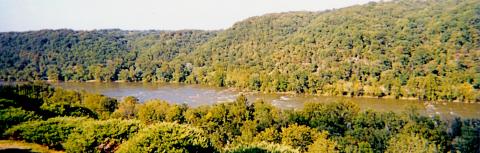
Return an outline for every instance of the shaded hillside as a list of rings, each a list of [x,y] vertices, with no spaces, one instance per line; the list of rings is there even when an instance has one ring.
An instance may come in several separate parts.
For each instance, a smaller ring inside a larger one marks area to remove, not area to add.
[[[215,32],[210,32],[194,30],[174,31],[133,31],[111,30],[80,31],[66,30],[41,30],[43,31],[0,33],[0,54],[2,58],[0,59],[1,77],[4,80],[15,80],[19,81],[39,79],[62,80],[78,80],[82,81],[95,79],[100,80],[111,80],[124,79],[118,77],[131,78],[130,81],[135,81],[140,80],[142,76],[151,76],[153,72],[148,71],[153,68],[159,67],[162,63],[167,62],[179,55],[191,53],[197,45],[205,42],[211,37],[215,35]],[[127,76],[121,76],[121,70],[129,70]]]

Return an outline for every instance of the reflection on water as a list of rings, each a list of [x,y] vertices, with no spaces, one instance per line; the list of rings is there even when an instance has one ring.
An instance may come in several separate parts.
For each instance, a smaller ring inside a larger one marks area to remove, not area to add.
[[[126,96],[134,96],[143,102],[152,99],[159,99],[168,101],[172,103],[184,103],[194,107],[201,105],[208,105],[221,102],[233,101],[241,92],[232,89],[209,87],[198,85],[166,84],[142,83],[55,83],[54,86],[61,87],[66,89],[83,90],[88,92],[99,93],[115,98],[120,99]],[[450,103],[431,104],[413,100],[382,99],[372,98],[358,98],[338,97],[316,96],[297,95],[275,94],[251,93],[245,93],[247,97],[250,101],[261,99],[265,101],[270,102],[275,106],[282,108],[301,108],[305,102],[318,102],[325,103],[337,101],[352,101],[358,104],[362,110],[366,110],[402,112],[408,107],[417,107],[422,114],[431,115],[439,115],[443,118],[449,118],[456,116],[471,118],[480,118],[480,104]]]

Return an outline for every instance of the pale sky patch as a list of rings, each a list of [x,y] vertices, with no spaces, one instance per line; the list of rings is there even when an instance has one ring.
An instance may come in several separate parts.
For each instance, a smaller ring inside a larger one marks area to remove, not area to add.
[[[329,9],[340,8],[360,4],[364,4],[373,0],[0,0],[0,31],[22,31],[46,29],[60,29],[65,28],[79,30],[108,29],[117,28],[127,30],[148,30],[152,29],[159,30],[200,29],[209,30],[224,29],[229,27],[235,23],[249,17],[261,15],[268,13],[274,13],[292,11],[321,11]]]

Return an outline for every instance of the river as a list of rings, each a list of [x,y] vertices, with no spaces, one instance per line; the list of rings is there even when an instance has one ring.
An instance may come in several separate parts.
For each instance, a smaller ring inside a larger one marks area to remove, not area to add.
[[[146,83],[84,83],[63,82],[59,83],[52,83],[52,85],[66,89],[79,90],[84,90],[88,92],[97,93],[116,98],[120,100],[126,96],[135,96],[142,102],[152,99],[158,99],[165,100],[172,103],[185,103],[193,107],[204,105],[211,105],[216,103],[233,101],[242,92],[227,88],[221,88],[198,85],[170,84]],[[279,94],[269,94],[253,92],[251,93],[244,93],[250,101],[261,99],[265,101],[270,102],[277,107],[287,109],[294,108],[302,108],[305,102],[312,102],[327,103],[337,101],[352,101],[358,104],[362,110],[366,110],[371,109],[377,111],[391,111],[401,113],[408,107],[414,106],[418,108],[421,113],[428,116],[437,115],[445,119],[448,119],[457,116],[465,118],[480,118],[480,103],[457,103],[449,102],[427,103],[422,101],[414,100],[383,99],[375,98],[356,98],[344,97],[322,96]]]

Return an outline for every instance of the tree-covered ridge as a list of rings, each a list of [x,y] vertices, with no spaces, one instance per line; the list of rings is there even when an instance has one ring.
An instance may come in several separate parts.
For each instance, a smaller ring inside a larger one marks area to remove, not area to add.
[[[475,0],[460,0],[456,1],[444,0],[406,0],[374,3],[321,12],[293,12],[269,14],[250,18],[235,24],[230,28],[218,31],[124,31],[118,30],[76,31],[66,30],[25,32],[21,33],[0,33],[0,46],[0,80],[28,80],[39,79],[84,81],[89,80],[116,81],[180,82],[232,87],[257,91],[274,92],[291,92],[330,95],[416,98],[425,100],[470,101],[479,101],[480,77],[480,3]]]
[[[361,6],[355,6],[338,10],[306,15],[302,14],[284,19],[276,19],[274,14],[255,18],[257,22],[246,20],[219,34],[220,36],[229,34],[235,36],[250,32],[249,38],[235,39],[225,36],[223,40],[213,39],[199,49],[194,54],[204,55],[212,58],[212,66],[225,65],[219,69],[226,70],[225,85],[264,91],[291,91],[334,95],[414,97],[430,100],[476,99],[475,95],[480,87],[479,35],[480,25],[480,2],[468,1],[398,1],[383,3],[372,3]],[[281,20],[296,28],[290,28],[279,23],[271,24],[277,20]],[[262,42],[262,38],[279,41]],[[261,31],[267,33],[256,32],[256,29],[268,29]],[[282,33],[285,29],[289,29],[289,33]],[[469,94],[463,92],[468,90],[473,92]],[[272,22],[261,22],[268,19]],[[246,32],[240,29],[251,29]]]
[[[42,79],[47,77],[47,70],[52,78],[59,75],[60,69],[63,76],[68,77],[73,73],[78,73],[73,79],[82,79],[86,74],[80,73],[82,68],[74,66],[81,65],[92,65],[101,63],[121,57],[127,54],[127,49],[125,37],[121,31],[112,31],[104,30],[96,32],[86,32],[67,30],[46,30],[42,31],[37,31],[21,33],[2,33],[1,38],[1,59],[2,77],[11,77],[16,80],[21,80]]]
[[[269,59],[263,59],[260,57],[267,55],[271,49],[275,48],[277,44],[289,38],[300,28],[308,25],[309,21],[314,18],[316,14],[311,12],[292,12],[290,13],[283,13],[269,14],[262,16],[253,17],[237,23],[230,28],[219,33],[217,37],[200,46],[195,52],[195,56],[191,56],[195,65],[202,66],[206,64],[222,64],[237,65],[241,67],[248,68],[262,64],[258,61],[266,61]]]
[[[69,30],[43,30],[41,31],[0,33],[0,60],[1,76],[2,80],[17,80],[17,81],[50,79],[51,80],[76,80],[80,81],[93,80],[101,80],[106,81],[127,79],[131,81],[146,80],[148,76],[155,72],[150,71],[178,56],[190,53],[199,44],[203,43],[211,37],[215,35],[214,31],[210,32],[194,30],[176,31],[133,31],[111,30],[77,31]],[[121,70],[126,70],[128,74],[123,74]]]

